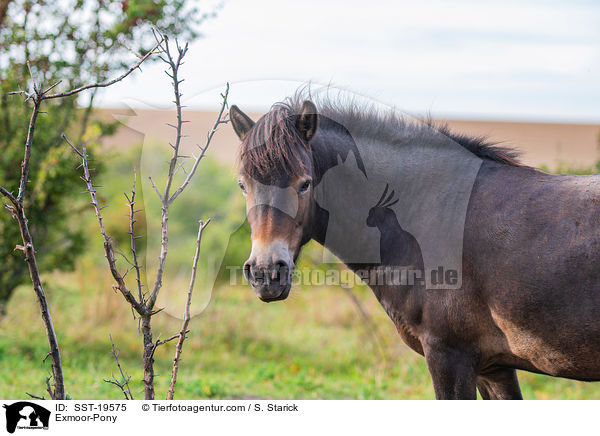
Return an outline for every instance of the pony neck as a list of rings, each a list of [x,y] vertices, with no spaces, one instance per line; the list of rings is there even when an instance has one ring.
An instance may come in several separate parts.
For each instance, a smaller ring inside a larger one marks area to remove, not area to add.
[[[438,132],[422,129],[420,136],[410,132],[391,143],[371,137],[352,136],[348,130],[329,122],[322,122],[312,143],[314,173],[312,238],[322,244],[346,264],[381,264],[381,238],[385,236],[378,228],[366,226],[369,210],[376,204],[387,184],[399,200],[392,209],[402,229],[416,238],[421,249],[426,271],[441,267],[462,270],[462,244],[466,212],[471,191],[482,160],[466,149]]]

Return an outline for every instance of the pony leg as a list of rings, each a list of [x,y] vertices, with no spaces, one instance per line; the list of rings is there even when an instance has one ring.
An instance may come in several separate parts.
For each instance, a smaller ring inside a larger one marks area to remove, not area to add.
[[[484,400],[518,400],[523,399],[518,380],[516,370],[511,368],[500,368],[478,376],[477,381],[477,387],[481,395]]]
[[[476,389],[477,375],[475,370],[476,364],[475,359],[470,355],[457,350],[446,347],[424,347],[424,353],[428,367],[433,383],[436,399],[440,400],[447,399],[476,399]]]

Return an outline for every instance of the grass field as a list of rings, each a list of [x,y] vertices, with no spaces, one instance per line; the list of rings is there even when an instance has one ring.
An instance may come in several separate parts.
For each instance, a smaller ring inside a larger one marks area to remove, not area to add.
[[[334,286],[295,288],[287,301],[269,304],[261,303],[247,286],[225,286],[214,291],[208,307],[192,320],[189,338],[185,345],[176,393],[178,399],[222,398],[327,399],[433,399],[433,389],[423,358],[403,344],[390,321],[368,288],[360,288],[353,291],[377,327],[382,347],[378,347],[354,303],[342,289]],[[118,399],[123,397],[118,389],[105,382],[117,369],[111,353],[109,333],[119,348],[121,364],[131,376],[131,387],[136,399],[143,398],[141,355],[142,349],[138,326],[122,296],[112,290],[93,213],[89,210],[80,215],[89,229],[89,246],[74,272],[43,275],[62,355],[66,389],[72,399]],[[213,187],[199,196],[192,192],[182,195],[180,209],[170,220],[170,242],[182,241],[171,246],[166,281],[157,305],[170,308],[153,318],[155,336],[167,337],[179,331],[180,321],[177,316],[189,277],[170,268],[190,262],[197,216],[215,217],[202,246],[206,253],[227,242],[229,218],[243,216],[243,202],[228,171],[207,159],[197,177],[199,185]],[[41,362],[49,349],[31,286],[19,287],[9,304],[6,317],[0,319],[0,399],[27,398],[26,392],[43,396],[45,389],[45,379],[50,373],[50,361]],[[524,397],[531,399],[600,399],[600,384],[578,382],[525,373],[519,373]],[[130,166],[135,160],[134,152],[127,160],[120,154],[101,183],[108,203],[123,204],[122,192],[131,186]],[[156,398],[165,398],[175,344],[169,343],[156,350]],[[123,219],[124,209],[116,206],[105,210],[109,231],[113,236],[126,235],[127,228],[115,226],[115,221]],[[556,172],[583,173],[597,172],[597,168],[572,167],[565,164]],[[195,294],[196,311],[208,299],[200,284]],[[158,233],[149,220],[148,228],[139,231],[149,235]],[[300,260],[310,266],[312,252],[308,250]],[[145,153],[158,159],[161,153]],[[224,203],[231,209],[222,211]],[[149,242],[149,259],[153,250]],[[150,198],[145,206],[153,206]]]
[[[379,352],[352,302],[342,290],[334,287],[293,291],[287,302],[270,304],[260,303],[249,288],[239,287],[218,289],[207,309],[192,321],[190,338],[185,347],[176,396],[180,399],[223,398],[328,399],[433,399],[433,390],[423,359],[402,344],[393,326],[368,290],[356,290],[358,297],[375,322],[386,348],[385,357]],[[123,396],[115,387],[104,382],[116,369],[110,350],[109,333],[119,347],[121,363],[131,376],[132,391],[137,399],[144,398],[140,363],[141,339],[137,332],[137,324],[120,296],[112,291],[103,270],[88,270],[48,276],[46,280],[53,315],[61,347],[67,392],[72,399],[118,399]],[[50,370],[49,362],[41,363],[48,349],[33,292],[27,287],[21,287],[7,308],[9,315],[0,322],[0,398],[13,399],[26,397],[26,393],[44,394],[44,381]],[[600,399],[599,385],[521,373],[520,378],[524,396],[530,399]],[[157,398],[164,398],[168,384],[174,344],[166,344],[156,351]],[[154,330],[164,338],[178,330],[180,321],[160,313],[156,318]]]

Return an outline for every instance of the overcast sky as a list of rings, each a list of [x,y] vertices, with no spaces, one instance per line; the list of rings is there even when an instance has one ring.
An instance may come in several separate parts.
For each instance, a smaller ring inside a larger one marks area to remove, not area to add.
[[[230,101],[250,110],[266,110],[274,102],[293,92],[301,83],[332,84],[410,113],[463,118],[600,122],[600,2],[591,0],[553,1],[494,1],[456,0],[450,1],[308,0],[299,1],[253,0],[228,0],[217,18],[203,26],[204,38],[192,43],[182,75],[187,79],[183,84],[188,106],[213,109],[218,103],[218,93],[227,80],[231,83]],[[167,102],[172,100],[171,91],[163,73],[164,66],[159,63],[144,68],[144,72],[104,91],[100,104],[111,107],[122,106],[168,108]]]

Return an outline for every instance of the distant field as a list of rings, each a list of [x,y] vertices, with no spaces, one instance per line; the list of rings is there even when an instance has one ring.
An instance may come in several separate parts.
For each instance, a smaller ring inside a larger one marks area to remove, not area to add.
[[[495,141],[522,151],[522,161],[536,167],[544,166],[554,168],[565,162],[577,167],[593,166],[600,157],[598,150],[600,134],[600,125],[490,121],[445,120],[455,131],[476,135],[484,135]],[[117,118],[127,126],[119,130],[115,136],[106,139],[104,144],[109,147],[123,147],[142,140],[144,136],[141,132],[145,132],[146,138],[166,142],[171,140],[173,132],[165,123],[173,121],[173,112],[157,110],[136,110],[128,111],[116,109],[102,109],[100,113],[102,117]],[[234,162],[239,142],[230,126],[223,126],[214,138],[211,154],[224,163],[230,164]],[[190,136],[185,140],[191,143],[203,143],[207,131],[212,127],[216,114],[211,112],[195,111],[185,111],[185,118],[191,122],[185,125],[186,133]],[[252,118],[257,119],[260,115],[255,113]]]

